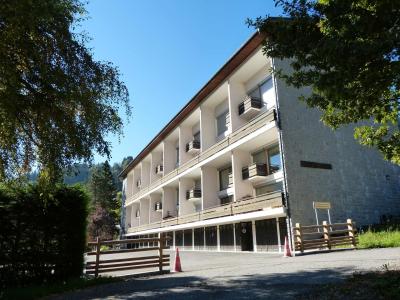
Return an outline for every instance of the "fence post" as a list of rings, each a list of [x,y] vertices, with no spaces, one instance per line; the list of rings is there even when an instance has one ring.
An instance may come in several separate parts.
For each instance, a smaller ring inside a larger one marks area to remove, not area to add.
[[[301,225],[300,223],[296,223],[295,226],[296,242],[300,244],[300,250],[302,254],[304,251],[304,247],[302,233]]]
[[[159,233],[159,272],[162,273],[163,269],[163,253],[164,241],[164,237],[162,233]]]
[[[330,238],[329,227],[327,221],[323,221],[323,227],[324,239],[327,243],[328,249],[331,250],[331,245]]]
[[[352,247],[354,248],[356,247],[356,243],[354,231],[354,227],[351,219],[347,219],[347,224],[349,236],[351,238],[352,242]]]
[[[99,237],[97,237],[96,240],[96,256],[95,271],[95,275],[96,279],[98,277],[99,269],[99,265],[100,251],[101,245]]]

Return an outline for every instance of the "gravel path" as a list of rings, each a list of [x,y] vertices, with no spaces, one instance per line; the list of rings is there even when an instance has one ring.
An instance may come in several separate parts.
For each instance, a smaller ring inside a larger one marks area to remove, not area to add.
[[[388,248],[386,249],[358,250],[349,250],[305,255],[292,258],[284,258],[280,255],[274,254],[195,252],[181,252],[181,261],[184,272],[140,278],[131,278],[121,282],[113,283],[61,295],[51,299],[161,299],[267,299],[271,298],[284,299],[292,299],[319,284],[336,282],[355,272],[360,272],[379,269],[385,264],[400,266],[400,248]]]

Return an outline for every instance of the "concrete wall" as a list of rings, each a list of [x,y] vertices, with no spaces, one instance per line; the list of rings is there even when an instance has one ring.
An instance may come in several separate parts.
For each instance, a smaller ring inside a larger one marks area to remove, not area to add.
[[[145,161],[141,163],[141,172],[142,188],[148,186],[150,182],[150,162],[146,161]]]
[[[277,89],[282,131],[282,139],[292,219],[293,223],[300,222],[306,224],[315,224],[315,217],[312,205],[313,201],[330,201],[332,205],[331,215],[333,222],[342,222],[349,218],[354,219],[359,225],[377,222],[382,214],[400,214],[400,189],[399,180],[400,168],[383,160],[381,156],[376,150],[367,148],[360,145],[353,139],[353,132],[354,126],[346,126],[335,131],[323,125],[320,121],[320,110],[307,108],[298,98],[301,93],[305,94],[311,92],[307,89],[299,90],[289,87],[282,81],[277,79]],[[300,167],[300,160],[332,164],[332,170]],[[289,70],[288,63],[276,60],[275,65],[278,69]]]
[[[179,128],[179,150],[180,162],[179,160],[180,165],[186,162],[192,158],[193,156],[186,152],[186,145],[189,141],[193,140],[192,128],[187,126],[182,126],[182,124]]]
[[[149,217],[150,223],[157,222],[161,220],[162,216],[162,212],[159,212],[155,210],[155,205],[157,202],[161,202],[162,196],[162,194],[155,193],[150,195]]]
[[[149,224],[149,211],[150,199],[148,198],[143,198],[141,199],[140,200],[140,225]]]
[[[205,209],[219,205],[220,203],[218,196],[218,170],[214,167],[205,167],[207,166],[201,168],[201,175],[202,205],[202,209]]]
[[[186,200],[186,192],[191,189],[194,188],[194,180],[189,178],[180,178],[179,181],[179,216],[181,216],[195,212],[195,207],[191,201]]]
[[[135,203],[129,206],[131,209],[130,219],[131,227],[135,227],[140,225],[140,216],[138,219],[136,216],[136,211],[140,209],[140,203],[138,202]]]
[[[177,210],[176,206],[177,200],[176,189],[171,187],[164,187],[163,190],[163,209],[162,216],[165,217],[167,216],[169,211],[170,216],[177,216]]]
[[[247,92],[244,86],[241,82],[238,82],[230,80],[229,83],[229,95],[228,99],[229,103],[230,119],[231,127],[232,131],[234,131],[240,127],[247,123],[247,121],[240,117],[238,112],[238,108],[239,104],[243,101],[247,93]]]
[[[215,135],[216,131],[214,114],[213,110],[209,107],[205,106],[201,106],[200,112],[201,140],[201,147],[202,151],[206,150],[207,149],[215,143]]]
[[[150,174],[150,183],[151,183],[159,179],[161,176],[156,174],[156,168],[160,163],[162,166],[163,162],[163,154],[164,153],[155,151],[151,153],[151,157]]]
[[[164,170],[164,174],[168,174],[170,172],[175,169],[176,157],[175,151],[176,152],[175,146],[175,142],[169,141],[164,141],[163,144],[163,156]]]
[[[251,164],[251,157],[250,153],[237,149],[232,152],[232,169],[234,185],[234,201],[237,201],[246,196],[253,196],[253,187],[250,181],[244,181],[242,178],[242,168]]]

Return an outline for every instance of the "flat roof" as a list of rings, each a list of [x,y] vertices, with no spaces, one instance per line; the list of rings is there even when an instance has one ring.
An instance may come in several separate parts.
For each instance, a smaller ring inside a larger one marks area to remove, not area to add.
[[[182,121],[196,108],[200,105],[200,103],[225,81],[228,76],[232,74],[234,70],[246,60],[262,43],[264,39],[264,35],[256,31],[213,76],[195,95],[164,127],[126,167],[119,175],[120,177],[124,178],[128,173],[131,170],[145,157],[166,137],[176,128],[178,124]]]

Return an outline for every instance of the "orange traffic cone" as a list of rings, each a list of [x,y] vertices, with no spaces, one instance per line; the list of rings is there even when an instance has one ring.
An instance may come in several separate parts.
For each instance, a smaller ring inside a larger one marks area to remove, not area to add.
[[[181,263],[179,254],[179,250],[177,247],[176,250],[175,263],[174,272],[182,272]]]
[[[287,236],[285,236],[284,252],[284,257],[292,257],[292,255],[289,245]]]

